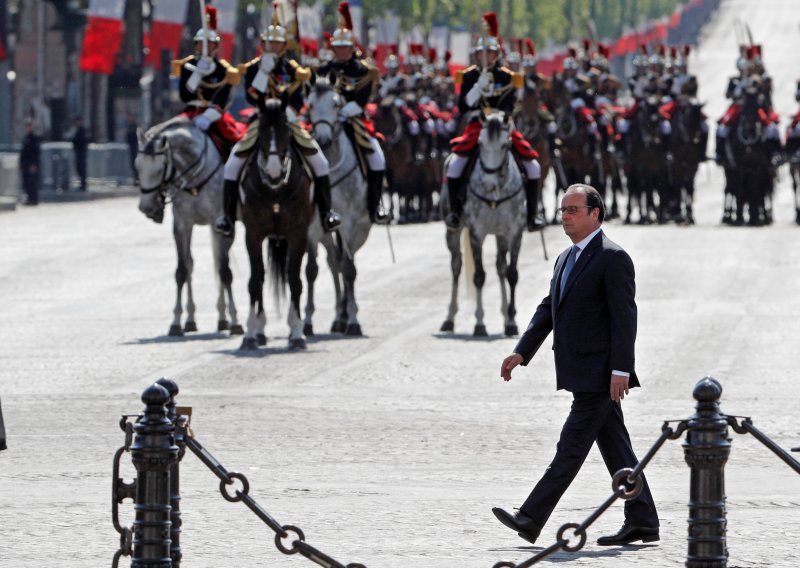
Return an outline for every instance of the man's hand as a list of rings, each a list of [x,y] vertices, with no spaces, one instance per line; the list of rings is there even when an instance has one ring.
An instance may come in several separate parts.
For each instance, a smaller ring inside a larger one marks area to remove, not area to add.
[[[266,53],[262,55],[260,60],[259,65],[261,71],[268,75],[274,68],[276,62],[274,53]]]
[[[513,353],[506,357],[503,362],[501,366],[501,376],[506,382],[511,380],[511,373],[514,368],[523,362],[523,356],[517,353]]]
[[[623,376],[612,374],[611,377],[610,393],[612,401],[618,402],[622,400],[629,391],[629,378]]]

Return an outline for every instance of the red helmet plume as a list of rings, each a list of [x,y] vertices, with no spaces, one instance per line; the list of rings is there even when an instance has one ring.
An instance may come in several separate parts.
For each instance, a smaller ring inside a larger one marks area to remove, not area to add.
[[[534,44],[533,40],[529,38],[525,38],[525,44],[527,49],[528,55],[533,56],[537,55],[536,54],[535,44]]]
[[[209,29],[217,31],[217,8],[210,6],[206,6],[205,10],[206,14],[206,18],[208,25]]]
[[[496,12],[490,12],[483,15],[484,25],[486,26],[487,32],[489,35],[496,38],[499,33],[499,26]]]
[[[352,19],[349,8],[349,3],[346,1],[342,1],[338,7],[338,11],[341,17],[342,22],[340,22],[340,27],[349,30],[353,30],[353,24]]]

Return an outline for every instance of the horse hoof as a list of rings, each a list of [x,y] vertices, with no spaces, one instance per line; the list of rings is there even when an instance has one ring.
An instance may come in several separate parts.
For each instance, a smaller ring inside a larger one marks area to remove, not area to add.
[[[444,321],[440,328],[441,333],[442,332],[453,332],[454,330],[454,322],[452,321]]]
[[[258,346],[256,338],[252,337],[244,337],[241,345],[239,350],[244,350],[248,351],[257,350]]]
[[[518,330],[518,326],[515,324],[508,324],[505,326],[505,330],[504,332],[505,336],[509,336],[509,337],[518,335],[519,334]]]
[[[308,337],[314,337],[313,326],[311,323],[305,323],[304,326],[303,330],[303,334]]]
[[[196,322],[192,321],[187,321],[184,326],[184,331],[187,332],[196,332],[198,331],[197,327]]]
[[[242,335],[244,332],[243,328],[240,324],[236,324],[230,327],[230,335]]]
[[[305,339],[301,337],[302,338],[295,338],[289,340],[289,350],[303,350],[307,348],[307,344]]]
[[[183,331],[180,325],[171,325],[169,329],[168,336],[172,336],[174,337],[179,336],[183,336]]]
[[[218,323],[218,327],[217,331],[225,331],[230,329],[230,325],[228,321],[229,320],[219,320]]]
[[[266,346],[267,344],[267,337],[263,334],[257,334],[256,336],[257,344],[260,346]]]
[[[335,320],[331,326],[331,332],[334,333],[344,333],[346,326],[345,322],[339,320]]]
[[[359,336],[359,337],[363,335],[361,329],[360,324],[347,324],[345,331],[345,335],[350,336]]]
[[[481,324],[477,324],[474,329],[473,336],[478,337],[484,337],[488,336],[488,334],[485,325]]]

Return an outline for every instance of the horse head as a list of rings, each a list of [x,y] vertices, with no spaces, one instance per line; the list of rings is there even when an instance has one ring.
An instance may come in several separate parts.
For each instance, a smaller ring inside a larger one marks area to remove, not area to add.
[[[650,147],[660,143],[661,134],[660,127],[662,118],[659,112],[660,106],[660,99],[655,95],[650,95],[641,102],[641,106],[637,115],[637,121],[639,138],[645,147]]]
[[[134,164],[140,183],[140,192],[139,209],[148,218],[159,224],[163,221],[166,200],[164,190],[170,175],[171,166],[170,154],[171,150],[168,137],[163,131],[148,133],[150,136],[140,134],[138,151]]]
[[[679,137],[682,143],[695,144],[700,142],[702,135],[702,130],[705,118],[702,110],[704,103],[699,102],[696,98],[680,101],[675,117],[676,129]]]
[[[308,116],[312,126],[313,136],[324,150],[332,143],[341,127],[337,117],[342,104],[341,96],[335,90],[327,77],[318,77],[309,96]]]
[[[751,146],[756,143],[762,141],[764,134],[763,124],[759,115],[761,109],[763,104],[761,90],[761,82],[757,75],[749,78],[744,90],[744,96],[740,115],[736,127],[736,137],[743,146]]]
[[[511,140],[511,123],[508,116],[503,111],[495,111],[485,116],[478,142],[479,148],[479,160],[483,173],[487,175],[499,175],[508,161]]]
[[[284,178],[288,178],[290,155],[290,134],[286,112],[286,98],[277,99],[271,98],[259,102],[259,135],[257,163],[262,181],[272,189],[276,189],[284,184]]]

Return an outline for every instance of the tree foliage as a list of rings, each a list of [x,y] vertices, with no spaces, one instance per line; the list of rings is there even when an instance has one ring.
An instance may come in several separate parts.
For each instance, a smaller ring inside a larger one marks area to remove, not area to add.
[[[672,13],[682,0],[363,0],[365,18],[376,18],[392,12],[401,18],[401,27],[407,30],[419,25],[427,32],[432,25],[438,24],[480,32],[480,18],[483,13],[493,11],[499,14],[501,35],[508,37],[530,37],[540,45],[545,45],[550,40],[561,43],[590,36],[594,29],[597,39],[618,37],[625,29],[636,27],[646,22]],[[322,0],[325,7],[327,28],[335,26],[338,0]]]

